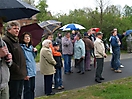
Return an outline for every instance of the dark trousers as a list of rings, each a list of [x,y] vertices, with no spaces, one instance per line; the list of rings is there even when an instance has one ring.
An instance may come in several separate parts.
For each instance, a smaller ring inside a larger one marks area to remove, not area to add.
[[[22,93],[24,82],[24,80],[10,80],[9,83],[9,97],[10,95],[9,99],[21,99]]]
[[[53,75],[44,75],[44,82],[45,94],[50,94],[52,91],[52,81]]]
[[[96,79],[98,79],[102,78],[103,67],[104,63],[104,58],[96,58],[97,65],[96,72]]]
[[[24,87],[23,98],[26,99],[34,99],[35,94],[34,96],[35,84],[35,77],[30,77],[29,80],[24,80]]]

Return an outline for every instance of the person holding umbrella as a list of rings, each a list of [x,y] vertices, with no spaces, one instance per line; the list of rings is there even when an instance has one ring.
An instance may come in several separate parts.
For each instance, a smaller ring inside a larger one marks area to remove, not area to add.
[[[10,75],[9,70],[10,65],[11,67],[12,61],[12,57],[11,53],[9,53],[8,49],[5,42],[3,41],[1,37],[0,38],[0,99],[9,99],[9,92],[8,83]],[[2,25],[3,21],[1,17],[0,20],[0,33],[2,37],[2,35],[3,23]]]
[[[37,49],[32,46],[32,37],[30,33],[29,32],[25,32],[21,35],[20,40],[20,44],[23,50],[26,60],[27,72],[27,76],[24,80],[24,86],[23,99],[34,99],[35,95],[35,84],[36,68],[36,63],[34,58],[36,57],[37,53]]]
[[[22,91],[23,89],[24,79],[27,75],[26,64],[26,62],[23,51],[19,43],[18,36],[20,28],[20,26],[18,22],[16,21],[10,21],[12,22],[8,22],[7,24],[5,36],[4,35],[3,39],[6,43],[10,53],[12,54],[12,58],[13,62],[10,68],[9,67],[10,71],[10,75],[9,88],[9,93],[10,99],[21,99]]]

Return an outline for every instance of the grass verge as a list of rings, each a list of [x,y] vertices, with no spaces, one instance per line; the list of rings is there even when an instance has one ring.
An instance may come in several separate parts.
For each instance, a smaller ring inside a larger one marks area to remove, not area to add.
[[[52,96],[46,96],[35,98],[36,99],[132,99],[132,77],[126,77],[128,78],[124,78],[117,80],[112,81],[99,84],[91,86],[90,86],[83,88],[67,91],[62,92]]]

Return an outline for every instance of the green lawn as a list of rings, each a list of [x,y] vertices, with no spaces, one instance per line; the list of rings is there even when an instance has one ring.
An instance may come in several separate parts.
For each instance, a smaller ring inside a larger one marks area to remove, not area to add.
[[[132,99],[132,77],[128,77],[126,78],[125,78],[117,80],[104,83],[99,84],[91,86],[90,86],[83,88],[68,91],[60,92],[62,93],[57,93],[57,94],[53,96],[49,96],[39,97],[35,99]]]

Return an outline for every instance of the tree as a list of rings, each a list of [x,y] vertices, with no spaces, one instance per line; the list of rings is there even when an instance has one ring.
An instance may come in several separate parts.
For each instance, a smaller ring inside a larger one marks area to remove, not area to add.
[[[51,19],[52,18],[53,18],[50,12],[48,10],[47,12],[48,5],[46,4],[46,0],[40,0],[39,4],[36,6],[40,11],[41,12],[36,15],[38,16],[36,16],[39,21],[40,22]]]
[[[132,7],[131,7],[127,5],[125,5],[123,9],[123,16],[128,17],[128,16],[132,16]]]

